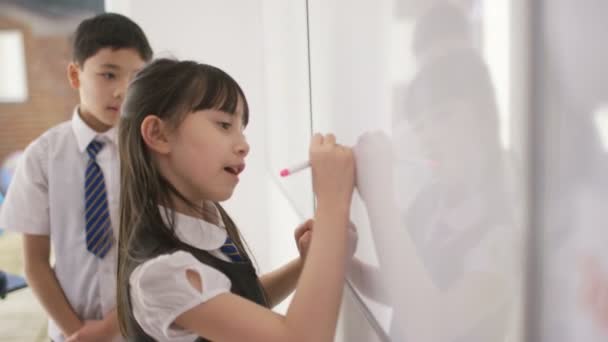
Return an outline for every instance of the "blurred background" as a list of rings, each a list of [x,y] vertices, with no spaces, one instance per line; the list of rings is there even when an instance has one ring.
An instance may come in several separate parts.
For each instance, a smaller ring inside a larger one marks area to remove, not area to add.
[[[66,76],[66,69],[71,57],[70,37],[76,26],[81,20],[104,10],[104,1],[87,0],[83,1],[71,0],[55,1],[31,0],[19,1],[1,0],[0,5],[0,208],[22,150],[32,141],[49,128],[70,118],[72,111],[78,100],[78,93],[69,87]],[[0,302],[0,341],[47,341],[46,333],[47,319],[30,290],[26,288],[15,292]],[[23,275],[23,265],[20,235],[6,232],[0,226],[0,270],[18,275]]]

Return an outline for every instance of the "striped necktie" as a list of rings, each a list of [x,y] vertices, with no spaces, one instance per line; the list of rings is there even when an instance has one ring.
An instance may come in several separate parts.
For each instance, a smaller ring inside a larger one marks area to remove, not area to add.
[[[244,260],[242,256],[240,254],[236,246],[230,237],[227,237],[226,241],[224,243],[220,248],[221,251],[226,255],[234,262],[243,262]]]
[[[103,147],[103,143],[94,139],[88,146],[86,150],[90,158],[88,162],[85,174],[85,209],[86,231],[86,238],[87,250],[102,259],[111,248],[113,237],[108,208],[106,189],[103,173],[99,165],[96,161],[96,156]]]
[[[214,203],[207,201],[203,202],[203,216],[206,221],[223,228],[223,225],[221,224],[219,212]],[[244,258],[240,254],[237,247],[228,235],[224,243],[220,248],[221,252],[230,258],[231,261],[236,262],[243,262]]]

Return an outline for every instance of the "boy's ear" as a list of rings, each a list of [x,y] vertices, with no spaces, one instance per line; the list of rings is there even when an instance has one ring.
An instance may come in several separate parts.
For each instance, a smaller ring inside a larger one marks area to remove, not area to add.
[[[148,147],[155,152],[162,154],[166,154],[170,152],[170,145],[168,139],[168,127],[166,123],[156,115],[150,114],[144,118],[141,124],[140,129],[141,136]]]
[[[74,62],[72,62],[68,64],[67,70],[67,74],[70,85],[73,89],[78,89],[80,85],[79,75],[80,73],[80,69],[78,65]]]

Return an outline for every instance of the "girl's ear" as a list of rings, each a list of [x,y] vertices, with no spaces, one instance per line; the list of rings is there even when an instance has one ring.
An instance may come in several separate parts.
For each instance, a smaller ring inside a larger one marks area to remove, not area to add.
[[[78,89],[80,85],[79,77],[80,73],[80,69],[78,65],[74,62],[70,62],[67,68],[67,75],[70,85],[73,89]]]
[[[168,139],[168,128],[165,122],[156,115],[151,114],[146,116],[142,122],[140,128],[142,138],[148,147],[155,152],[162,154],[166,154],[170,152],[171,148]]]

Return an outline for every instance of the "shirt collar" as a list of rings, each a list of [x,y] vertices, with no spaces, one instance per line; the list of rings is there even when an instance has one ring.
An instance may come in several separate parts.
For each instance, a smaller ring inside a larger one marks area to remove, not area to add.
[[[91,141],[99,137],[102,140],[108,141],[117,146],[117,131],[116,127],[113,127],[109,130],[105,132],[101,133],[97,132],[91,128],[84,122],[80,116],[79,111],[78,105],[74,110],[71,123],[72,123],[72,128],[74,132],[79,150],[80,152],[84,152]]]
[[[159,205],[159,209],[165,223],[168,223],[168,219],[165,214],[175,213],[175,233],[179,240],[197,248],[205,250],[215,250],[220,248],[224,243],[227,237],[227,233],[222,220],[217,225],[198,218],[169,210],[169,211],[164,207]]]

